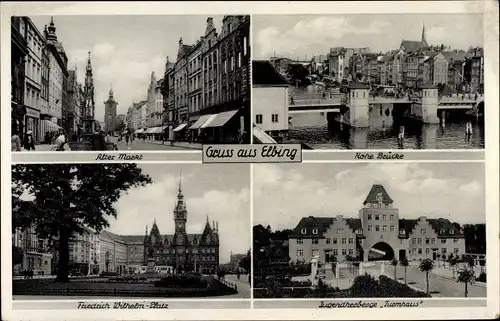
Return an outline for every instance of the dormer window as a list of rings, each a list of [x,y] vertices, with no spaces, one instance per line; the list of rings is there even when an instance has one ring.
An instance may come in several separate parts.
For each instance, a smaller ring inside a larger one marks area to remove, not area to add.
[[[454,230],[452,229],[450,229],[449,234],[453,235],[454,234]]]
[[[318,229],[316,228],[314,229],[313,230],[313,234],[318,234]]]
[[[400,230],[400,234],[405,235],[405,231],[406,230],[402,229]]]
[[[304,227],[301,231],[301,234],[306,234],[307,232],[307,231]]]
[[[361,229],[357,229],[356,232],[356,234],[362,234],[362,230]]]
[[[445,234],[445,229],[441,229],[440,232],[440,234]]]

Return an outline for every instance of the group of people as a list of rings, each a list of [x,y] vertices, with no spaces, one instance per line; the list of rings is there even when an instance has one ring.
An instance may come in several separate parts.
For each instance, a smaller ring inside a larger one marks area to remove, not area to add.
[[[35,139],[32,130],[29,130],[23,135],[17,131],[13,131],[11,139],[11,151],[23,151],[23,149],[27,151],[35,151],[36,149]],[[54,137],[54,142],[59,150],[64,150],[64,144],[67,143],[63,132],[61,128],[57,134],[51,133]],[[50,136],[46,132],[46,141]]]

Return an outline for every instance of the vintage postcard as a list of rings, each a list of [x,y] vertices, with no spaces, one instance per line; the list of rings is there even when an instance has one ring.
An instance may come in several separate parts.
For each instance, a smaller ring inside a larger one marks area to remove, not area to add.
[[[262,136],[262,142],[267,143],[263,131],[278,141],[301,143],[314,149],[483,149],[485,144],[484,119],[485,115],[484,94],[484,42],[482,14],[378,14],[328,15],[254,15],[252,25],[255,37],[253,62],[254,118],[256,135]]]
[[[235,165],[229,170],[219,165],[154,164],[18,164],[12,166],[12,295],[14,301],[78,299],[78,308],[103,308],[101,303],[81,301],[85,299],[110,299],[173,298],[225,299],[250,298],[250,207],[249,203],[250,169],[248,164]],[[178,300],[172,303],[152,301],[148,308],[192,308],[191,303]],[[244,302],[233,301],[236,307],[245,307]],[[117,302],[127,308],[133,303]],[[212,309],[218,304],[211,302]]]
[[[126,16],[122,15],[42,16],[12,16],[12,66],[12,133],[20,139],[13,139],[12,151],[56,151],[143,150],[200,150],[203,143],[250,143],[249,119],[250,115],[250,16],[209,16]]]
[[[495,319],[500,315],[500,289],[499,120],[499,4],[493,0],[457,1],[212,2],[208,1],[185,2],[5,3],[1,4],[2,252],[2,320],[300,320]]]

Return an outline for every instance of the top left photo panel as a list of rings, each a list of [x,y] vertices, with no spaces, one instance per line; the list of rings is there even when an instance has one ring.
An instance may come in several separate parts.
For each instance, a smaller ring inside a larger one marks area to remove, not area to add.
[[[116,15],[84,15],[78,16],[11,16],[11,152],[110,151],[137,151],[202,150],[202,144],[250,144],[250,66],[251,62],[250,15],[164,15],[160,16]]]

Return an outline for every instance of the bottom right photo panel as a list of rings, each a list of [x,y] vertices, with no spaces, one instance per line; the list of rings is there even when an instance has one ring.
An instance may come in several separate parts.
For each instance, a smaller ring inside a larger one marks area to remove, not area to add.
[[[482,162],[461,163],[457,162],[410,163],[351,163],[255,164],[253,172],[254,199],[253,214],[253,293],[254,299],[297,298],[486,298],[487,288],[485,217],[485,168]]]

